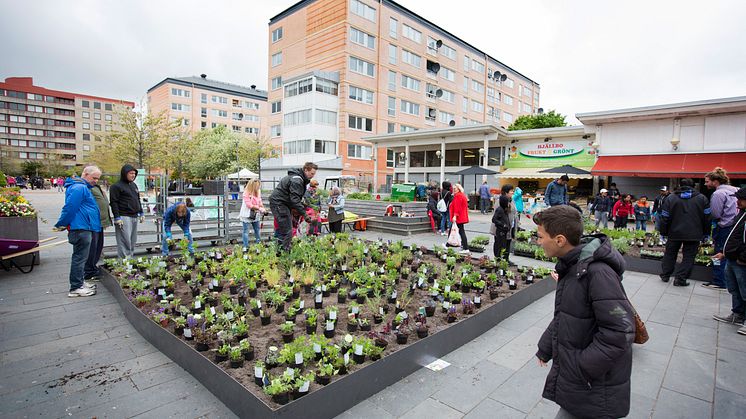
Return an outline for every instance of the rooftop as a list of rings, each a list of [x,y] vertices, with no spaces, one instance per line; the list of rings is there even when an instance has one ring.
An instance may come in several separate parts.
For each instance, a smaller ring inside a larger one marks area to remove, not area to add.
[[[123,100],[89,95],[72,92],[55,90],[33,85],[33,77],[7,77],[4,82],[0,81],[0,88],[50,96],[54,96],[69,99],[73,99],[77,97],[95,100],[117,103],[133,108],[135,106],[134,102]]]
[[[198,87],[217,92],[241,96],[254,99],[267,101],[267,91],[256,89],[256,86],[249,87],[210,79],[196,76],[188,76],[186,77],[168,77],[154,86],[148,89],[148,93],[164,84],[169,83],[192,87]]]
[[[585,124],[609,121],[613,121],[617,122],[626,120],[689,116],[731,112],[742,112],[746,111],[746,96],[738,96],[740,97],[721,98],[657,105],[611,110],[581,113],[575,115],[578,120]]]

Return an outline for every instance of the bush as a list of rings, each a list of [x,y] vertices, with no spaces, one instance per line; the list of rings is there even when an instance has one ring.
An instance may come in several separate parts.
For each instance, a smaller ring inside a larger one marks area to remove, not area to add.
[[[0,172],[0,187],[6,187],[7,185],[7,179],[4,173]]]
[[[400,196],[397,198],[397,202],[405,203],[407,202],[411,202],[411,199],[409,197],[405,196]]]
[[[347,195],[347,199],[369,200],[373,199],[371,194],[367,193],[359,192],[354,192]]]

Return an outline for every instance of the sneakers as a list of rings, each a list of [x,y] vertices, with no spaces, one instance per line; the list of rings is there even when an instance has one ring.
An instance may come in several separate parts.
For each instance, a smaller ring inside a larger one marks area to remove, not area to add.
[[[458,252],[460,254],[468,254],[471,252],[467,249],[463,249]]]
[[[741,325],[742,327],[744,324],[744,315],[731,312],[728,316],[713,315],[713,319],[717,321],[729,324]],[[740,329],[739,332],[740,334]]]
[[[737,333],[741,334],[742,335],[746,335],[746,327],[742,327],[738,329]]]
[[[97,286],[95,283],[87,281],[84,281],[84,285],[83,286],[94,290],[98,287]]]
[[[712,282],[707,282],[702,284],[701,285],[701,286],[707,288],[715,290],[719,290],[722,291],[727,289]]]
[[[68,297],[72,298],[77,297],[86,297],[91,296],[96,294],[96,290],[85,286],[82,287],[74,290],[68,293]]]
[[[677,279],[679,278],[675,279],[673,285],[676,286],[682,287],[689,286],[689,282],[685,279]]]
[[[661,276],[660,279],[665,283],[669,282],[670,278],[671,277]]]

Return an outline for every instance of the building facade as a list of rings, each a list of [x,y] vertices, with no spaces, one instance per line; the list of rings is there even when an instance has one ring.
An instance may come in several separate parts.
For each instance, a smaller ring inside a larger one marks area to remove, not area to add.
[[[381,148],[374,152],[366,136],[459,126],[486,124],[507,127],[520,115],[537,112],[539,108],[539,84],[445,30],[393,1],[381,0],[305,0],[297,3],[271,19],[269,25],[269,127],[271,141],[283,151],[282,165],[290,167],[301,161],[321,161],[338,157],[342,159],[342,174],[357,176],[361,182],[387,187],[393,180],[394,159],[392,150]]]
[[[164,112],[171,121],[182,120],[182,125],[188,128],[191,132],[224,126],[234,132],[257,137],[266,133],[267,92],[257,89],[255,85],[248,87],[212,80],[203,75],[199,77],[169,77],[147,90],[148,111],[152,114],[159,114]]]
[[[17,164],[25,160],[44,161],[57,160],[60,165],[68,169],[86,164],[104,134],[115,129],[120,114],[133,108],[133,102],[49,89],[34,85],[32,77],[11,77],[0,83],[0,162],[3,170],[18,170]]]

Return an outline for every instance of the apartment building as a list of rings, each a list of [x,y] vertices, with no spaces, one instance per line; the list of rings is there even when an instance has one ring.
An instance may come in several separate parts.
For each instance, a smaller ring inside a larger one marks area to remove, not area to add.
[[[341,160],[341,174],[357,176],[362,183],[372,183],[373,165],[378,165],[378,185],[391,185],[395,157],[391,150],[381,149],[374,156],[371,144],[361,138],[377,134],[487,123],[507,127],[520,115],[538,112],[540,88],[538,83],[449,32],[395,2],[386,0],[303,0],[272,18],[269,23],[269,119],[270,139],[284,152],[279,166],[289,166],[308,160],[319,162],[336,158]]]
[[[267,92],[257,89],[255,85],[248,87],[209,79],[204,73],[199,77],[168,77],[146,91],[149,112],[157,114],[165,111],[171,121],[181,119],[184,126],[188,127],[191,132],[224,126],[237,133],[258,136],[266,132]]]
[[[17,168],[17,163],[27,160],[46,160],[57,159],[63,167],[70,168],[86,164],[100,137],[115,128],[121,112],[134,108],[133,102],[49,89],[33,85],[33,77],[10,77],[0,84],[0,165],[3,169],[10,168]]]

